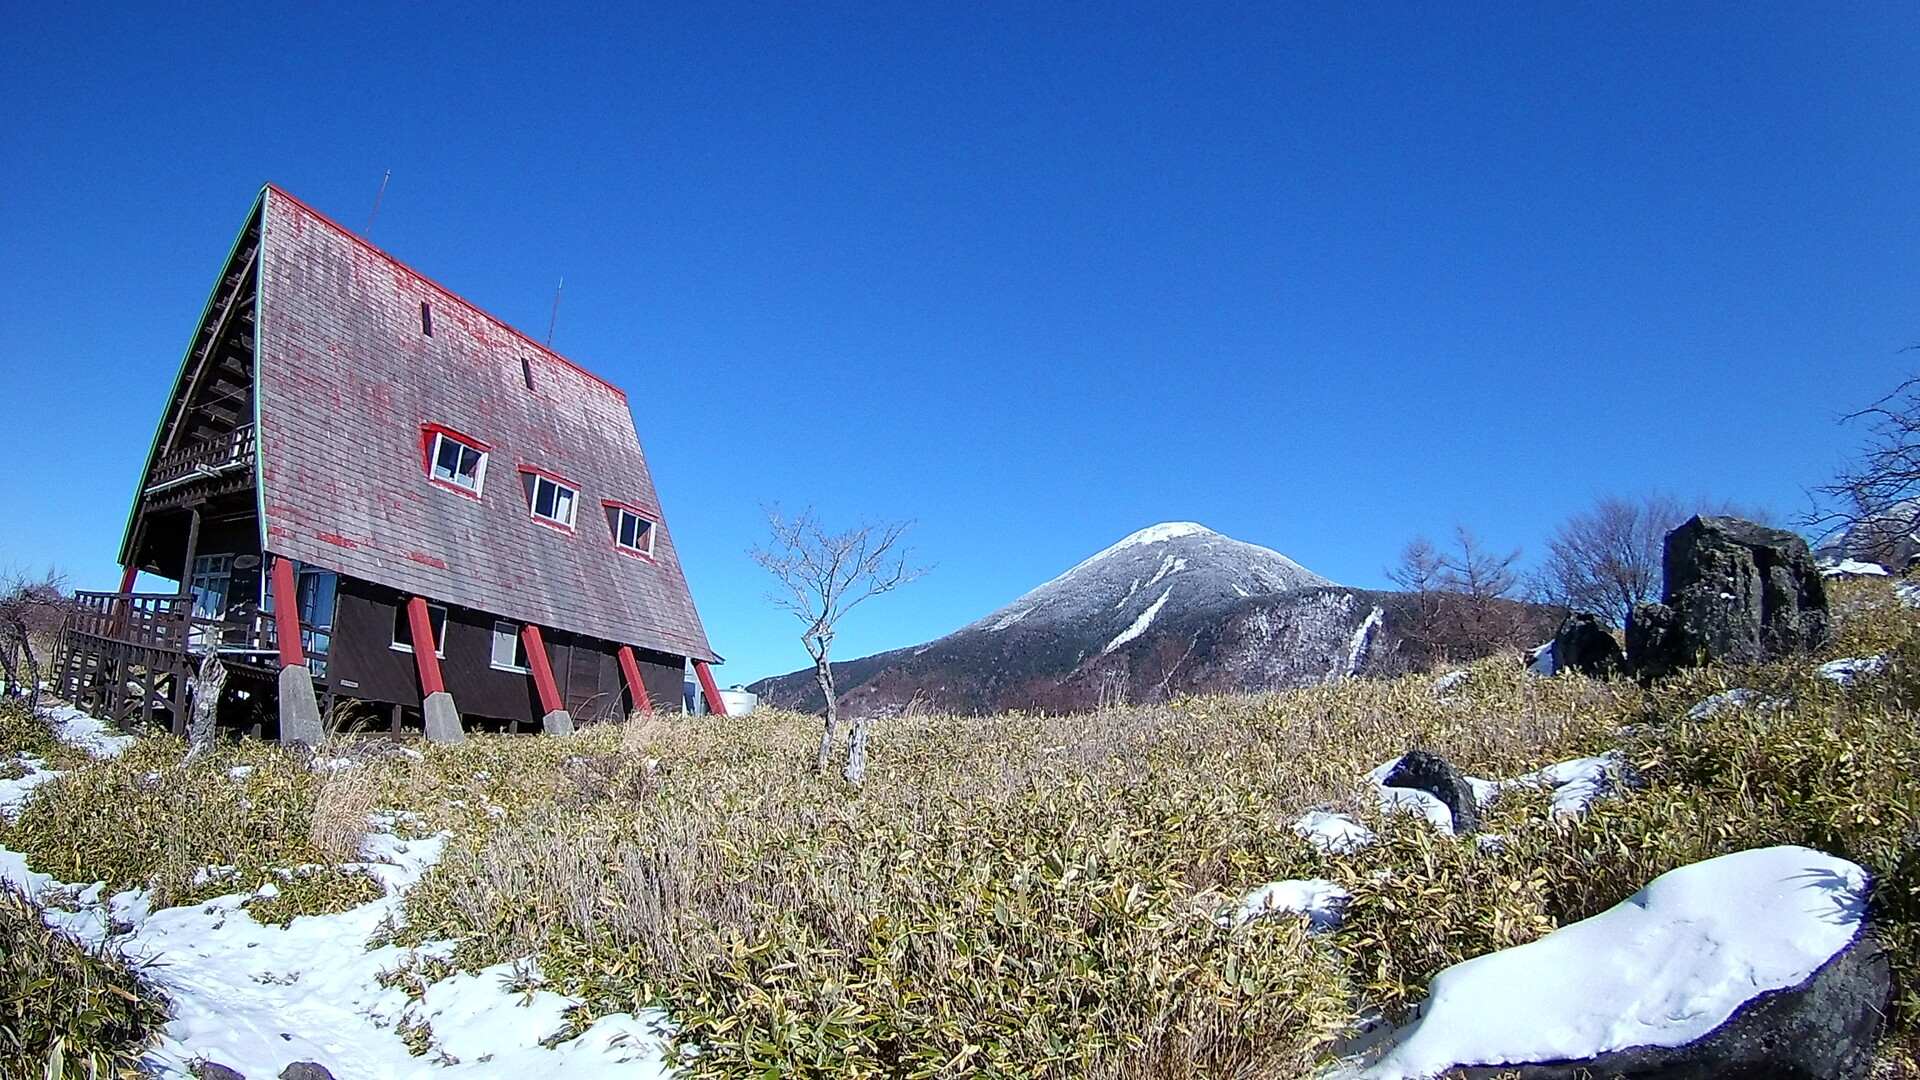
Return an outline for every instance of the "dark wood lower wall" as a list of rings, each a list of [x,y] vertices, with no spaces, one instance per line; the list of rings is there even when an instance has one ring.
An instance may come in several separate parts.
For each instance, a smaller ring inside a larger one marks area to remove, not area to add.
[[[392,646],[395,619],[404,599],[398,592],[363,581],[340,577],[329,661],[329,687],[337,697],[418,709],[421,699],[414,655]],[[464,717],[537,724],[542,714],[532,675],[495,668],[491,665],[495,616],[449,605],[441,664],[443,681]],[[563,702],[579,723],[623,718],[632,707],[619,669],[616,646],[543,627],[549,659]],[[656,710],[679,712],[684,658],[636,648],[642,679]]]

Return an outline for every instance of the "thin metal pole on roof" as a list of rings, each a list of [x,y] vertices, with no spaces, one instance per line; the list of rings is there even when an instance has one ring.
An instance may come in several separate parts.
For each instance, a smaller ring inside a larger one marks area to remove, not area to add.
[[[551,314],[549,327],[546,337],[546,347],[551,348],[555,324],[557,323],[557,315],[560,305],[562,292],[564,288],[564,277],[561,277],[557,286]]]
[[[385,192],[392,175],[392,170],[388,169],[385,174],[377,193],[367,224],[362,233],[363,238],[368,238],[384,197]]]

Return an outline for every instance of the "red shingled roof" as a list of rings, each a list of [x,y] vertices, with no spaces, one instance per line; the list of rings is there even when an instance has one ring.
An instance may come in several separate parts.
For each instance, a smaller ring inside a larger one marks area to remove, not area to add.
[[[703,660],[714,660],[675,553],[623,393],[409,268],[271,184],[264,192],[257,363],[262,508],[267,550],[426,597],[548,627]],[[457,432],[489,448],[480,499],[429,480],[422,443],[436,427]],[[579,485],[576,526],[571,534],[532,519],[519,474],[524,468]],[[657,523],[651,560],[617,550],[601,507],[608,502],[641,509]],[[420,304],[431,304],[431,336],[422,331]]]

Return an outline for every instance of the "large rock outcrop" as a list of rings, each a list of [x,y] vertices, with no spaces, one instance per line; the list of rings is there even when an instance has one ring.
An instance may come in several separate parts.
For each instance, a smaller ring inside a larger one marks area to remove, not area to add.
[[[1572,671],[1592,677],[1603,678],[1620,674],[1623,659],[1621,648],[1600,616],[1589,612],[1577,612],[1568,616],[1557,630],[1550,646],[1553,672]]]
[[[1755,663],[1813,651],[1829,639],[1831,624],[1823,579],[1805,539],[1793,533],[1730,517],[1696,516],[1668,534],[1665,542],[1663,603],[1635,605],[1625,635],[1629,668],[1645,679],[1706,663]]]

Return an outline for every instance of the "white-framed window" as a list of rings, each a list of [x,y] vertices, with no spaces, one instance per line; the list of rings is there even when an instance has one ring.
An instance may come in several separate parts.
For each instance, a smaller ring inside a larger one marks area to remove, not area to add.
[[[578,491],[571,486],[540,473],[522,472],[531,512],[535,518],[559,525],[570,530],[574,527]]]
[[[396,609],[391,649],[411,653],[415,650],[408,604],[403,600]],[[435,656],[445,659],[445,630],[447,619],[447,607],[429,603],[427,607],[430,625],[434,639]]]
[[[609,522],[616,545],[622,550],[638,554],[652,556],[653,550],[655,522],[634,511],[620,506],[608,506]]]
[[[491,668],[526,674],[530,669],[521,628],[515,624],[504,621],[496,621],[493,631],[491,659]]]
[[[486,451],[444,431],[435,431],[431,450],[430,475],[435,481],[480,495],[484,481],[487,456]]]

